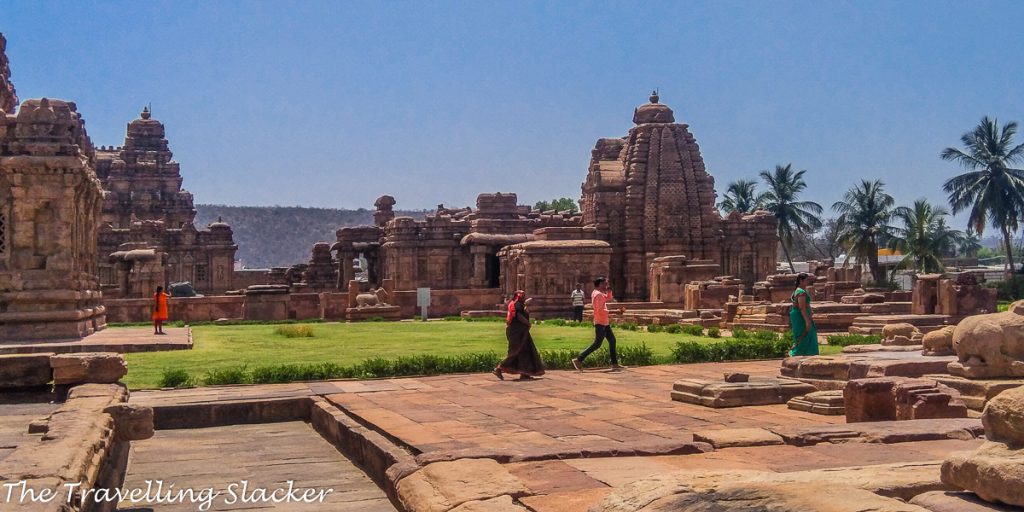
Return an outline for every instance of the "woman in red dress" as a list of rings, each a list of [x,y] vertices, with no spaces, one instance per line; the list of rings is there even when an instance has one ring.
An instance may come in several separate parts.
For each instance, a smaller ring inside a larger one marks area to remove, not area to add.
[[[154,298],[154,304],[152,316],[154,327],[154,334],[159,335],[164,335],[162,328],[163,323],[168,320],[168,295],[162,290],[164,290],[162,286],[158,286]]]

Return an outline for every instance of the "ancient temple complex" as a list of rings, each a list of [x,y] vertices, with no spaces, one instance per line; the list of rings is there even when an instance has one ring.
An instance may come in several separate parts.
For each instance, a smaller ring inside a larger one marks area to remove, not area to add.
[[[185,281],[191,282],[200,293],[221,293],[233,288],[233,268],[234,256],[237,249],[230,226],[223,222],[215,222],[203,231],[194,226],[195,212],[192,194],[183,188],[179,163],[173,160],[163,124],[152,117],[148,107],[143,109],[139,117],[128,124],[124,145],[120,147],[102,147],[97,150],[96,172],[107,192],[100,218],[98,266],[101,280],[108,294],[126,297],[143,297],[152,293],[152,285]]]
[[[443,290],[464,289],[499,289],[506,295],[522,287],[539,299],[534,308],[545,310],[545,296],[552,297],[551,307],[565,308],[563,297],[578,282],[587,282],[599,275],[609,276],[619,299],[634,301],[665,300],[661,289],[680,289],[689,282],[729,274],[748,287],[772,274],[776,257],[776,220],[768,212],[721,217],[715,206],[714,179],[707,173],[698,145],[685,124],[675,123],[674,112],[654,95],[634,112],[634,126],[625,137],[597,141],[582,190],[582,214],[536,211],[518,204],[515,193],[480,194],[475,208],[452,209],[441,206],[423,221],[393,215],[394,198],[385,195],[376,201],[375,226],[340,228],[332,251],[337,251],[339,264],[339,289],[356,275],[352,260],[366,261],[371,283],[389,280],[397,291],[426,287]],[[651,280],[652,269],[656,269],[657,283]],[[681,302],[681,293],[672,302]]]

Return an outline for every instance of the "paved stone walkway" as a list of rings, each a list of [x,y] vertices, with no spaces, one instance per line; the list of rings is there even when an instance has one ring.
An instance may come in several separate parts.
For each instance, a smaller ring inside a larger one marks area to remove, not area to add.
[[[817,415],[788,409],[785,405],[716,409],[670,401],[672,382],[684,377],[716,379],[726,372],[744,372],[756,376],[776,376],[780,361],[738,362],[640,367],[618,372],[599,370],[583,372],[553,371],[534,381],[499,381],[489,374],[478,374],[362,381],[337,381],[251,386],[230,386],[168,391],[139,391],[132,393],[132,401],[143,405],[158,406],[320,395],[429,460],[469,456],[511,459],[569,452],[633,451],[642,454],[668,454],[693,440],[693,431],[785,425],[795,426],[843,423],[842,417]]]
[[[19,403],[8,400],[2,398],[13,398],[15,394],[11,393],[7,396],[0,397],[0,460],[4,459],[21,444],[37,442],[39,435],[28,434],[29,423],[35,420],[44,418],[59,408],[59,404],[51,404],[47,402],[34,402]]]
[[[279,423],[180,430],[159,431],[149,440],[133,442],[124,489],[145,489],[147,480],[164,482],[166,488],[172,482],[176,489],[190,488],[199,489],[210,487],[222,492],[213,502],[212,510],[283,510],[290,511],[383,512],[396,510],[382,491],[369,478],[304,422],[285,422]],[[234,488],[239,503],[229,504],[228,486],[248,481],[246,496],[253,497],[251,490],[286,488],[290,479],[300,488],[334,488],[322,503],[313,504],[260,502],[241,503],[241,487]],[[120,510],[124,512],[197,510],[197,505],[176,503],[122,503]]]
[[[108,328],[81,339],[65,340],[39,341],[0,342],[0,354],[35,353],[117,352],[121,353],[175,350],[186,350],[192,348],[190,328],[164,328],[165,335],[154,335],[151,327],[119,327],[117,328]]]

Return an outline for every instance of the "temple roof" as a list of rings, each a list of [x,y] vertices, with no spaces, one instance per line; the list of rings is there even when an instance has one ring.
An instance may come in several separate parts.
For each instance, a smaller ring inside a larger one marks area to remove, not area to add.
[[[651,92],[648,103],[640,106],[635,109],[633,120],[635,124],[660,123],[675,123],[673,110],[666,105],[659,103],[659,95],[657,90]]]

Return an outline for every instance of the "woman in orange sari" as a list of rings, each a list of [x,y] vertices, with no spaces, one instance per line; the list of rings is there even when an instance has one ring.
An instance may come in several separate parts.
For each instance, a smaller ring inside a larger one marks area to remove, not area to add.
[[[168,296],[164,291],[163,286],[158,286],[154,298],[154,304],[152,318],[154,325],[154,334],[159,335],[164,335],[162,328],[163,323],[168,320]]]

